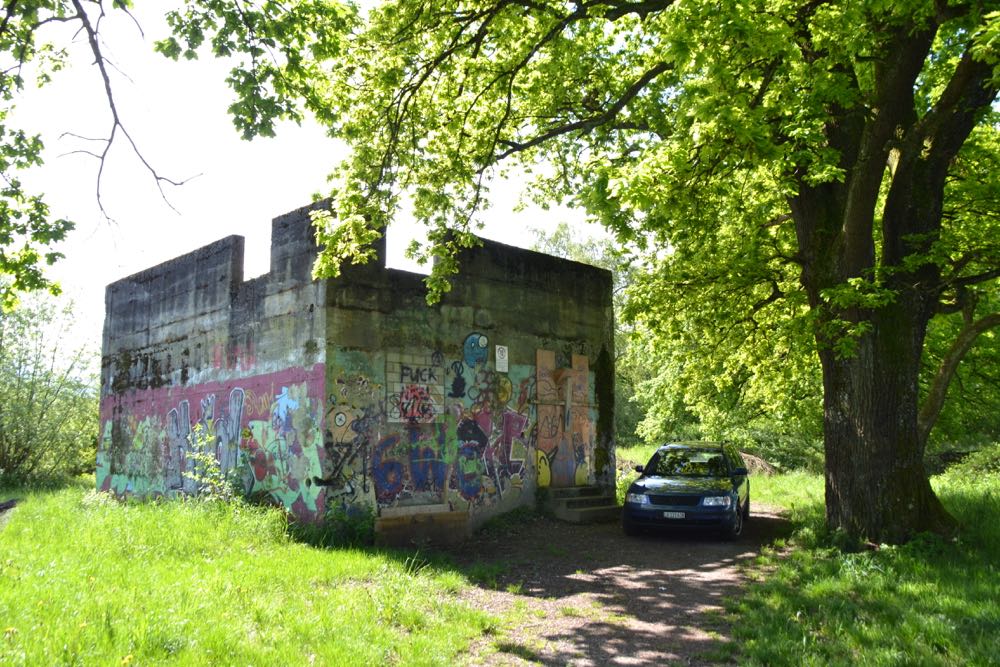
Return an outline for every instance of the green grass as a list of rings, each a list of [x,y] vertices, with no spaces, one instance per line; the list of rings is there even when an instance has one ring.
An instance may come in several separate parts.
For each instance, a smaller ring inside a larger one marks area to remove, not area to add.
[[[783,508],[795,526],[801,529],[814,530],[824,519],[824,478],[820,475],[804,472],[791,472],[785,474],[768,476],[764,475],[751,475],[750,479],[752,504],[758,503]]]
[[[0,665],[278,665],[449,664],[475,637],[490,631],[496,620],[455,600],[455,594],[469,584],[462,574],[390,551],[318,549],[290,540],[284,515],[276,510],[231,504],[189,502],[120,504],[78,485],[59,490],[0,489],[0,500],[16,496],[24,499],[0,531]]]
[[[1000,476],[973,476],[959,474],[936,477],[934,484],[946,507],[963,523],[963,532],[956,541],[923,534],[905,545],[849,554],[829,545],[836,540],[823,533],[823,480],[820,476],[796,475],[754,478],[756,501],[789,507],[796,532],[790,552],[768,551],[753,570],[764,575],[730,609],[741,654],[736,662],[751,665],[997,665],[997,639],[1000,635],[1000,520]]]

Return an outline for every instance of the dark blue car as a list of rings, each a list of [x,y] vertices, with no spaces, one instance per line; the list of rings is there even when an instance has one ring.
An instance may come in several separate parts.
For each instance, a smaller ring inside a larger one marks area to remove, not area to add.
[[[726,537],[737,538],[742,532],[744,523],[749,517],[750,505],[748,471],[735,446],[727,443],[685,442],[667,444],[660,447],[645,466],[636,466],[640,476],[628,489],[622,514],[623,529],[626,534],[633,535],[645,528],[680,527],[702,527],[719,529]]]

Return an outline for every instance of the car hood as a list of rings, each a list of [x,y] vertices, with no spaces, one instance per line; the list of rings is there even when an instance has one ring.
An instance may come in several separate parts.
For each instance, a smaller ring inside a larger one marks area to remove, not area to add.
[[[733,482],[728,478],[704,477],[663,477],[651,476],[638,479],[632,485],[631,492],[643,492],[656,494],[728,492],[733,491]]]

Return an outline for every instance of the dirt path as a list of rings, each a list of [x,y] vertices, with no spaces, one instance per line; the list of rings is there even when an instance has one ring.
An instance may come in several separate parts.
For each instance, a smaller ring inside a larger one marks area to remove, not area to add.
[[[721,641],[730,635],[721,610],[725,597],[738,595],[744,579],[739,566],[759,553],[761,548],[788,533],[788,524],[772,509],[756,506],[743,536],[737,542],[725,542],[710,534],[689,532],[625,538],[616,524],[577,526],[542,518],[532,519],[512,529],[474,539],[449,555],[460,565],[488,582],[470,593],[474,606],[498,612],[513,612],[515,623],[476,645],[466,661],[470,665],[700,665],[732,662],[732,648]]]
[[[12,499],[0,502],[0,529],[3,529],[8,521],[12,511],[20,501],[17,499]]]

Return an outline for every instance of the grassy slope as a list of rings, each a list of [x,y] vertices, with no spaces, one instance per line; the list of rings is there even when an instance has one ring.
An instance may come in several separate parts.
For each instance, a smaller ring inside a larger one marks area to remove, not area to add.
[[[388,553],[353,550],[322,550],[289,541],[283,516],[278,511],[234,505],[187,503],[120,505],[79,487],[56,491],[29,493],[0,532],[0,665],[113,664],[234,664],[277,665],[446,664],[493,624],[492,619],[452,599],[467,582],[457,573],[416,564]],[[0,490],[0,499],[26,494]]]
[[[819,476],[793,475],[756,479],[756,500],[789,508],[797,530],[793,550],[779,558],[774,550],[762,558],[754,570],[759,579],[731,609],[742,664],[781,665],[997,665],[1000,630],[1000,506],[1000,475],[975,476],[957,474],[934,479],[935,486],[947,508],[964,524],[961,537],[951,542],[932,536],[920,536],[905,546],[847,553],[831,546],[837,536],[823,536],[823,479]]]

